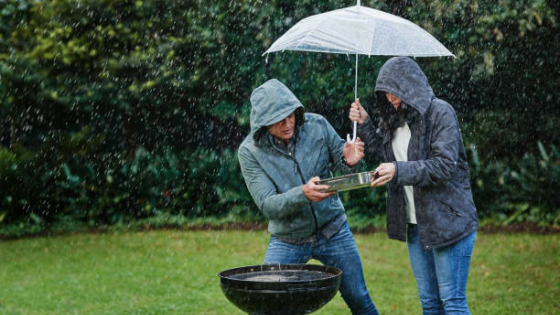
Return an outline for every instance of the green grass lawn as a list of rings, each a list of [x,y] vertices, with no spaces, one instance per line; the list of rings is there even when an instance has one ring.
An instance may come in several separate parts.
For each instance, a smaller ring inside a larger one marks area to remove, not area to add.
[[[264,256],[268,240],[267,232],[227,231],[152,231],[135,233],[82,234],[17,240],[0,242],[0,315],[87,314],[135,315],[160,314],[243,314],[227,301],[220,291],[218,271],[239,266],[260,264]],[[535,235],[521,234],[499,235],[480,233],[474,251],[468,285],[469,304],[473,314],[558,314],[560,307],[560,235]],[[366,280],[372,297],[381,314],[420,314],[420,308],[404,242],[389,241],[383,233],[355,236],[363,261]],[[350,314],[338,294],[331,302],[314,314]]]

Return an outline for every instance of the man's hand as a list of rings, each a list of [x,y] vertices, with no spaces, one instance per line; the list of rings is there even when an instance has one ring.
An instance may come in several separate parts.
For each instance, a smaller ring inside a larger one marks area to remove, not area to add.
[[[353,166],[357,164],[364,156],[364,141],[363,143],[359,137],[358,137],[354,143],[346,142],[345,145],[343,149],[343,154],[349,166]]]
[[[303,193],[310,201],[314,202],[318,202],[323,200],[337,193],[336,191],[328,192],[324,193],[320,191],[330,188],[328,185],[318,185],[315,183],[321,179],[318,177],[312,177],[303,187]]]
[[[351,121],[355,121],[360,125],[364,123],[367,119],[369,116],[365,110],[361,105],[358,98],[356,98],[355,102],[351,104],[351,110],[350,108],[349,118]]]
[[[378,187],[383,185],[387,183],[392,180],[395,174],[395,164],[393,163],[383,163],[378,166],[373,174],[378,174],[375,176],[371,176],[371,180],[370,187]]]

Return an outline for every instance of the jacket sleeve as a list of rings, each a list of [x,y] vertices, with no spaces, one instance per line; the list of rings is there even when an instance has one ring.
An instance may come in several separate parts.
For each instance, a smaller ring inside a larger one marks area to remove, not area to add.
[[[266,218],[270,220],[280,219],[302,210],[302,208],[311,203],[303,193],[302,185],[294,187],[283,193],[278,193],[276,186],[270,178],[264,171],[253,155],[247,148],[241,147],[238,152],[238,157],[242,173],[247,186],[250,193],[257,206]]]
[[[353,166],[350,166],[342,161],[343,151],[345,142],[338,134],[326,119],[322,118],[325,126],[326,134],[330,158],[334,170],[345,174],[353,172],[359,169],[363,166],[363,159],[361,160]]]
[[[429,148],[429,154],[427,160],[411,161],[399,161],[395,162],[397,165],[396,169],[397,175],[396,177],[398,185],[415,185],[421,187],[434,186],[451,179],[457,166],[457,162],[459,155],[459,150],[461,139],[456,114],[450,105],[445,102],[444,106],[439,107],[438,110],[434,110],[433,117]]]
[[[371,119],[368,117],[366,121],[362,125],[358,125],[357,133],[360,138],[365,144],[365,160],[369,163],[374,165],[380,163],[384,160],[383,144],[383,137],[378,129],[374,125]]]

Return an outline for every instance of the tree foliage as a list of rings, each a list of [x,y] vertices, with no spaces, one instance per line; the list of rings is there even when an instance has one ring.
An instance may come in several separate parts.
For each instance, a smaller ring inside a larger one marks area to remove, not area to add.
[[[305,16],[353,5],[346,1],[277,1],[247,0],[231,1],[31,0],[1,0],[0,5],[0,164],[0,223],[12,226],[22,224],[48,228],[50,223],[63,221],[111,224],[164,213],[192,216],[244,214],[256,211],[240,177],[233,153],[249,130],[250,92],[268,78],[277,77],[293,90],[308,111],[324,114],[342,136],[351,130],[345,114],[354,96],[353,56],[287,52],[261,56],[272,42]],[[540,0],[501,1],[432,0],[361,1],[365,5],[407,18],[426,29],[451,50],[458,58],[417,58],[438,96],[450,102],[458,111],[466,144],[475,147],[481,164],[497,170],[500,163],[515,166],[525,154],[539,157],[538,140],[546,148],[560,146],[556,127],[560,122],[558,61],[560,52],[557,2]],[[372,97],[377,71],[387,57],[360,57],[358,94],[371,112],[374,107]],[[357,194],[366,208],[382,209],[379,199]],[[544,212],[557,213],[560,206],[555,202],[544,202]],[[488,213],[516,211],[496,206]],[[349,200],[353,212],[360,208]],[[520,202],[511,195],[512,205]]]

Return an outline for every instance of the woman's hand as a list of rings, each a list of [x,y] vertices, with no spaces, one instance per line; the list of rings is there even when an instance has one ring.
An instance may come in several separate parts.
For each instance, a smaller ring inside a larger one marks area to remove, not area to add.
[[[350,108],[349,118],[351,121],[355,121],[360,125],[364,123],[367,119],[369,116],[365,110],[361,105],[359,101],[359,98],[357,98],[354,103],[351,104],[351,110]]]
[[[355,143],[346,142],[344,147],[343,150],[343,154],[345,158],[347,163],[349,166],[353,166],[357,164],[364,156],[364,141],[363,143],[359,137],[353,142]]]
[[[371,176],[371,180],[370,187],[378,187],[384,185],[389,182],[394,178],[395,174],[395,164],[393,163],[383,163],[378,166],[373,174],[378,174],[375,176]]]

